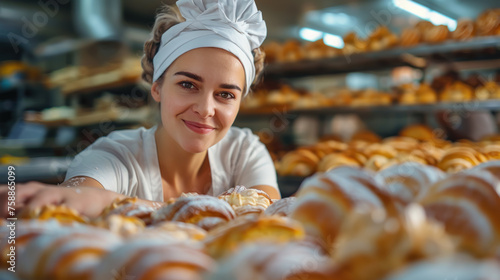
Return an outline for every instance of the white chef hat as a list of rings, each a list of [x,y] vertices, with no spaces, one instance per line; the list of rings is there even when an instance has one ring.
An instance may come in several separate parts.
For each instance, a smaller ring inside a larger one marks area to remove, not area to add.
[[[214,47],[226,50],[238,57],[244,67],[246,79],[246,94],[255,77],[254,57],[251,50],[260,47],[265,38],[267,31],[265,23],[253,0],[178,0],[177,5],[181,14],[186,20],[171,27],[162,36],[161,43],[157,53],[153,59],[154,69],[153,82],[157,80],[170,65],[181,55],[193,49],[204,47]]]

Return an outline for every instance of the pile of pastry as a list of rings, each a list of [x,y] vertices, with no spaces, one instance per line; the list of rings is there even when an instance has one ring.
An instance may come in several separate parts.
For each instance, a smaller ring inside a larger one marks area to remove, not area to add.
[[[329,140],[321,141],[314,145],[299,147],[280,156],[275,152],[274,157],[275,167],[280,176],[308,176],[318,172],[324,172],[339,166],[349,166],[365,168],[372,171],[380,171],[394,165],[406,162],[413,162],[436,167],[447,173],[452,173],[471,168],[482,163],[494,160],[500,160],[500,143],[497,136],[485,137],[482,141],[475,142],[464,140],[453,142],[437,138],[434,131],[426,125],[416,124],[405,127],[397,136],[381,139],[375,134],[369,131],[363,131],[354,135],[352,139],[346,143],[339,140]]]
[[[347,88],[329,88],[318,91],[311,91],[295,88],[286,84],[272,85],[264,85],[254,91],[241,102],[241,110],[252,110],[259,111],[263,108],[275,109],[282,107],[287,110],[304,109],[344,106],[358,107],[367,106],[380,106],[398,104],[406,105],[427,104],[434,104],[440,102],[460,102],[483,101],[500,99],[500,76],[489,79],[474,73],[463,79],[457,74],[452,72],[435,77],[431,83],[406,83],[395,87],[390,91],[383,91],[370,88],[359,90],[354,90]]]
[[[114,202],[98,218],[89,219],[63,206],[49,206],[29,212],[29,219],[17,220],[16,241],[17,269],[15,274],[8,271],[0,272],[0,279],[183,279],[187,280],[212,279],[265,280],[332,279],[358,280],[369,279],[497,279],[500,274],[500,202],[499,188],[500,161],[480,165],[473,169],[448,176],[437,168],[415,163],[395,165],[377,173],[354,167],[341,167],[317,174],[305,180],[296,196],[273,201],[265,192],[238,186],[216,197],[192,194],[187,194],[156,207],[143,204],[136,199],[130,198]],[[9,230],[3,225],[0,231],[1,266],[6,266]]]
[[[451,32],[446,25],[435,25],[428,21],[421,21],[411,27],[404,29],[399,36],[391,31],[387,26],[379,26],[368,34],[358,34],[355,32],[350,32],[343,37],[344,45],[342,49],[333,48],[325,44],[322,39],[314,42],[310,42],[303,44],[296,40],[292,39],[280,44],[276,41],[270,42],[263,46],[266,56],[266,62],[270,63],[275,62],[292,62],[309,59],[316,59],[343,55],[347,56],[356,53],[360,53],[374,51],[378,51],[399,46],[404,47],[411,47],[420,44],[436,44],[451,40],[459,41],[468,40],[480,36],[496,36],[500,35],[500,9],[493,9],[484,11],[475,20],[463,18],[458,21],[456,29]]]

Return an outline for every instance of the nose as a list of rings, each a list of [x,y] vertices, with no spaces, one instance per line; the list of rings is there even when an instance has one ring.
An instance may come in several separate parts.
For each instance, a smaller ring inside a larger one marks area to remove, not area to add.
[[[215,101],[212,93],[207,93],[203,94],[200,94],[199,99],[198,97],[193,107],[194,112],[200,116],[200,118],[205,119],[209,118],[214,116],[215,112]]]

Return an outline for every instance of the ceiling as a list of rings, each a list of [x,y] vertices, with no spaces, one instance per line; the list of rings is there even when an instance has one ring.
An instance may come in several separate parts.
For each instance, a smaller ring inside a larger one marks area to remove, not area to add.
[[[267,41],[276,40],[281,41],[298,36],[298,27],[305,26],[341,36],[350,31],[355,31],[361,36],[365,36],[379,24],[388,25],[395,33],[416,22],[419,18],[395,7],[392,0],[273,0],[256,0],[257,5],[262,12],[268,28],[268,34]],[[78,32],[74,29],[73,10],[74,1],[68,0],[54,0],[50,1],[30,0],[1,0],[0,7],[0,41],[7,42],[13,49],[17,45],[29,45],[35,47],[41,44],[46,45],[56,41],[79,38]],[[176,0],[122,0],[122,23],[126,28],[125,39],[135,42],[135,47],[140,48],[154,21],[155,13],[162,3],[173,4]],[[500,3],[496,1],[478,0],[474,1],[464,0],[413,0],[456,20],[464,17],[475,18],[484,10],[494,7],[500,7]],[[51,2],[60,3],[54,13],[50,13],[39,4],[43,2]],[[321,20],[319,10],[332,13],[331,23],[326,24]],[[43,13],[48,14],[44,23]]]

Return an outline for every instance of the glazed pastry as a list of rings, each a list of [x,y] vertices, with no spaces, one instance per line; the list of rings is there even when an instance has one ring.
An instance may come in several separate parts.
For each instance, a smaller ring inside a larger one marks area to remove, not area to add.
[[[343,37],[344,45],[342,51],[344,55],[350,55],[355,53],[364,52],[367,50],[367,45],[366,41],[363,40],[358,37],[355,32],[349,32]]]
[[[368,158],[369,158],[375,155],[379,155],[385,157],[389,159],[393,158],[398,154],[397,150],[390,146],[385,144],[373,143],[363,150],[364,155]]]
[[[381,138],[378,135],[371,131],[367,130],[363,130],[356,133],[352,136],[351,141],[357,141],[359,140],[371,143],[376,143],[381,142]]]
[[[287,40],[282,46],[280,52],[278,52],[278,54],[277,58],[278,62],[291,62],[298,61],[304,59],[304,56],[301,44],[298,40]]]
[[[35,219],[42,220],[55,219],[59,222],[63,224],[70,224],[76,222],[85,224],[89,222],[88,218],[80,215],[77,211],[64,205],[46,205],[35,209],[31,209],[23,210],[19,215],[19,219]]]
[[[330,154],[335,153],[341,152],[347,150],[348,146],[348,145],[342,142],[334,140],[329,140],[325,141],[322,141],[313,146],[310,150],[313,152],[321,159],[325,156]]]
[[[415,26],[416,29],[422,34],[424,34],[430,30],[434,27],[434,26],[435,25],[428,21],[422,20],[423,21],[419,21]]]
[[[388,215],[379,209],[374,210],[356,209],[348,215],[339,235],[337,245],[331,250],[332,260],[336,265],[330,279],[357,279],[361,280],[380,279],[392,272],[405,266],[410,259],[414,260],[431,257],[437,257],[451,254],[454,248],[452,243],[439,225],[433,224],[426,219],[424,210],[416,204],[408,208],[400,215]]]
[[[318,156],[312,152],[306,149],[300,149],[289,152],[283,156],[280,162],[280,168],[277,172],[282,176],[292,175],[295,176],[307,176],[313,174],[316,170],[317,165],[319,161]]]
[[[91,225],[101,228],[106,229],[116,234],[125,238],[135,235],[143,231],[145,225],[144,221],[136,217],[132,216],[128,216],[113,214],[111,215],[103,216],[99,217],[91,222]]]
[[[68,224],[62,224],[54,219],[44,221],[38,220],[19,220],[16,222],[15,239],[15,252],[17,256],[21,255],[29,242],[40,235],[47,234],[53,234],[68,228]],[[10,228],[3,226],[0,229],[0,268],[7,268],[8,266],[7,262],[9,259],[10,248],[11,244],[8,243],[10,239],[8,238],[10,234]],[[78,226],[81,224],[74,223],[73,226]]]
[[[446,150],[444,155],[440,161],[438,162],[437,167],[444,171],[448,173],[454,173],[466,169],[473,167],[483,162],[487,161],[487,158],[472,148],[468,147],[454,147]]]
[[[451,38],[455,40],[461,40],[461,41],[470,39],[476,36],[476,27],[474,21],[473,21],[469,19],[460,19],[457,24],[457,26],[455,30],[451,33]]]
[[[154,224],[146,228],[139,235],[133,236],[139,239],[147,239],[148,237],[153,238],[165,240],[168,242],[188,242],[195,243],[204,239],[207,233],[204,229],[194,224],[174,221],[162,221]]]
[[[125,243],[115,250],[103,257],[100,263],[96,268],[92,279],[99,280],[119,279],[123,280],[128,279],[186,279],[199,280],[204,279],[203,275],[213,270],[216,264],[214,260],[209,256],[198,246],[192,244],[176,243],[168,243],[163,240],[153,239],[140,239]]]
[[[220,195],[218,198],[225,201],[231,205],[237,216],[249,214],[259,214],[263,212],[272,203],[271,199],[268,194],[261,190],[253,189],[248,189],[243,186],[237,186],[232,188]]]
[[[498,9],[492,9],[485,11],[478,16],[476,23],[476,25],[478,29],[478,35],[481,36],[500,35],[500,9],[496,8]]]
[[[480,164],[466,171],[466,172],[470,172],[473,173],[477,171],[484,171],[488,172],[494,176],[499,180],[500,180],[500,161],[496,160],[491,160],[493,161],[488,161]]]
[[[402,164],[394,165],[381,171],[376,174],[376,178],[384,183],[381,186],[405,204],[418,200],[424,197],[428,189],[434,183],[445,178],[445,173],[439,169],[434,167],[412,162],[408,162]]]
[[[310,177],[305,179],[296,195],[297,199],[291,213],[290,217],[302,223],[308,236],[327,250],[332,246],[346,216],[356,206],[360,206],[372,209],[380,208],[392,213],[396,210],[394,203],[387,192],[383,191],[379,182],[375,181],[374,177],[372,173],[358,168],[348,167],[340,167],[324,173],[318,173]]]
[[[450,279],[473,280],[481,279],[484,280],[495,280],[500,273],[500,268],[494,260],[483,260],[477,259],[467,256],[459,255],[461,256],[453,256],[428,259],[413,263],[401,270],[392,272],[385,280],[406,280],[429,279]]]
[[[99,264],[103,256],[121,244],[120,237],[106,230],[87,226],[78,228],[68,228],[49,234],[42,234],[33,239],[27,244],[23,253],[19,255],[19,262],[24,264],[19,267],[18,274],[25,279],[90,279],[94,268]]]
[[[461,102],[468,101],[472,100],[473,95],[473,91],[471,87],[462,82],[458,81],[456,81],[451,84],[452,85],[446,86],[446,88],[441,92],[440,96],[440,100],[446,102]]]
[[[151,214],[165,204],[158,202],[152,202],[154,205],[147,204],[139,201],[137,197],[127,197],[127,198],[115,200],[111,205],[104,209],[100,216],[105,217],[111,215],[119,215],[140,218],[147,225],[151,224],[152,221]]]
[[[448,39],[450,33],[447,26],[445,25],[437,25],[439,26],[434,26],[430,28],[425,32],[423,34],[423,41],[429,43],[434,44],[443,42]]]
[[[428,84],[422,82],[416,92],[417,98],[417,102],[420,104],[431,104],[436,103],[438,99],[437,94]]]
[[[318,168],[317,168],[319,172],[325,172],[332,169],[342,166],[348,166],[361,167],[361,163],[356,159],[350,156],[346,153],[347,154],[341,153],[333,153],[335,154],[331,154],[324,156],[318,164]]]
[[[447,232],[456,237],[462,250],[480,257],[494,256],[500,243],[500,221],[497,216],[500,210],[500,196],[496,189],[500,181],[488,172],[477,170],[473,172],[463,172],[452,175],[443,180],[437,182],[430,188],[427,194],[419,203],[424,206],[426,212],[429,217],[443,223]]]
[[[235,252],[241,247],[248,244],[264,243],[269,244],[282,244],[290,242],[302,240],[304,237],[304,231],[300,223],[286,217],[281,217],[276,215],[272,216],[261,216],[245,215],[237,218],[209,232],[204,241],[205,247],[211,255],[216,258],[223,258]]]
[[[275,201],[265,210],[263,214],[269,216],[275,215],[282,216],[289,216],[291,212],[291,210],[296,200],[296,197],[287,197]]]
[[[475,90],[474,95],[476,99],[481,100],[496,99],[500,99],[500,87],[496,82],[492,81],[488,81],[482,86],[477,87]]]
[[[419,143],[419,141],[413,138],[400,136],[394,136],[392,137],[388,137],[383,140],[382,143],[386,145],[390,146],[396,150],[396,151],[401,152],[409,153],[418,147]]]
[[[221,264],[213,274],[208,277],[209,280],[231,279],[246,280],[251,280],[260,279],[265,280],[304,279],[315,280],[311,277],[305,278],[298,278],[298,275],[303,275],[303,273],[319,273],[331,266],[331,261],[327,256],[319,254],[317,249],[300,243],[289,243],[287,244],[251,244],[247,246],[243,246],[238,252],[221,262]]]
[[[435,136],[432,130],[429,126],[421,124],[415,124],[407,126],[403,129],[399,133],[400,136],[413,138],[422,141],[426,141],[431,140],[436,137]]]
[[[404,47],[409,47],[414,46],[422,42],[422,33],[416,28],[405,28],[402,32],[401,34],[400,45]]]
[[[379,26],[371,33],[367,40],[368,48],[368,50],[373,51],[377,51],[393,47],[393,46],[397,45],[399,40],[397,36],[393,33],[385,26]]]
[[[198,195],[194,196],[179,197],[175,203],[162,207],[152,214],[153,224],[163,221],[175,221],[194,224],[206,230],[209,230],[221,224],[223,224],[235,218],[235,214],[233,209],[227,202],[208,195]]]

